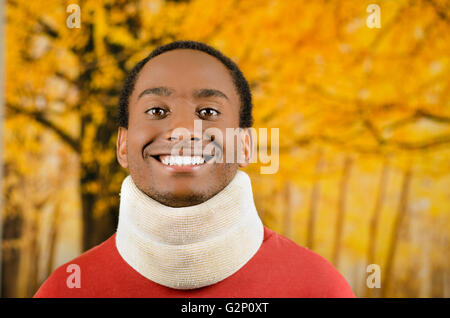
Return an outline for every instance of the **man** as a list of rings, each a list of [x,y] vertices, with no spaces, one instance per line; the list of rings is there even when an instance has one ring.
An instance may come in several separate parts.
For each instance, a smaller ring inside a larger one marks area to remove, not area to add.
[[[202,43],[189,41],[177,41],[158,48],[136,65],[127,78],[120,98],[117,156],[120,165],[129,170],[129,175],[123,180],[120,196],[119,221],[117,232],[109,239],[56,270],[40,288],[34,297],[354,297],[353,292],[343,277],[323,258],[265,227],[258,216],[253,199],[250,178],[238,167],[246,167],[252,156],[252,136],[248,129],[252,124],[252,104],[249,86],[238,67],[229,59],[216,50]],[[238,133],[230,136],[226,128],[237,129]]]

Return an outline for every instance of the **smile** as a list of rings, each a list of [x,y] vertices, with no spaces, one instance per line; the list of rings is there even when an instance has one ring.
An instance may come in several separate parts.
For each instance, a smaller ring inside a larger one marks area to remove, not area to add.
[[[201,156],[178,156],[164,155],[160,155],[162,156],[157,156],[159,157],[159,161],[165,165],[174,166],[174,165],[178,166],[199,165],[204,164],[205,162],[204,158]]]
[[[174,172],[193,172],[200,169],[208,164],[213,162],[213,156],[203,155],[205,156],[189,156],[183,155],[185,156],[175,155],[176,156],[168,155],[155,155],[150,157],[154,158],[163,168],[169,171]]]

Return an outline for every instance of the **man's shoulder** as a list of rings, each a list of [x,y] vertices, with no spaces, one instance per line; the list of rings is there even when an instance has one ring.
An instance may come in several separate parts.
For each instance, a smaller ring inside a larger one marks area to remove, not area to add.
[[[105,241],[93,247],[70,261],[63,264],[56,268],[41,286],[34,296],[35,298],[46,297],[83,297],[78,295],[77,278],[82,285],[90,281],[85,277],[93,277],[101,278],[102,275],[108,275],[115,258],[117,257],[115,250],[115,233]]]
[[[326,291],[326,297],[355,297],[347,281],[331,263],[322,256],[311,250],[296,243],[290,239],[264,226],[264,239],[262,247],[260,251],[265,262],[269,264],[272,271],[280,273],[284,276],[289,276],[288,278],[303,284],[313,285],[319,290]]]
[[[91,248],[72,260],[65,264],[70,264],[77,263],[81,264],[88,265],[94,261],[97,265],[99,261],[103,261],[107,262],[111,255],[115,253],[116,249],[115,242],[116,235],[115,233],[107,239],[101,243]]]

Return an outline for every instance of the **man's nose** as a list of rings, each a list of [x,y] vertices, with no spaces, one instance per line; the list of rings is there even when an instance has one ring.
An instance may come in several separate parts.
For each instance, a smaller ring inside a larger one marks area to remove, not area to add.
[[[201,119],[196,119],[200,121],[197,125],[197,131],[195,130],[195,126],[194,117],[187,114],[180,115],[178,118],[174,118],[169,128],[165,134],[165,139],[169,141],[179,141],[183,140],[198,141],[202,140],[202,131],[201,124]]]
[[[181,134],[176,131],[173,133],[171,133],[165,138],[169,141],[179,141],[184,140],[199,141],[202,139],[192,131],[193,132],[189,131],[190,132],[186,133]]]

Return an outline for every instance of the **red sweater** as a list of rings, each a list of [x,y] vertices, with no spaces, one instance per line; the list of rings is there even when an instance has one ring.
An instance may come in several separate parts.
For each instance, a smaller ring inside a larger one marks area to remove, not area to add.
[[[116,249],[115,240],[115,234],[101,244],[91,249],[80,256],[56,269],[40,288],[34,297],[86,297],[90,298],[99,297],[112,297],[116,298],[129,297],[145,297],[166,298],[177,297],[244,298],[273,298],[284,297],[288,298],[307,297],[355,297],[349,285],[340,273],[324,258],[265,227],[264,228],[264,241],[255,255],[242,268],[232,275],[216,284],[192,290],[177,290],[160,285],[142,276],[124,261]],[[71,264],[78,264],[80,269],[80,288],[69,288],[66,282],[73,271],[66,268]]]

